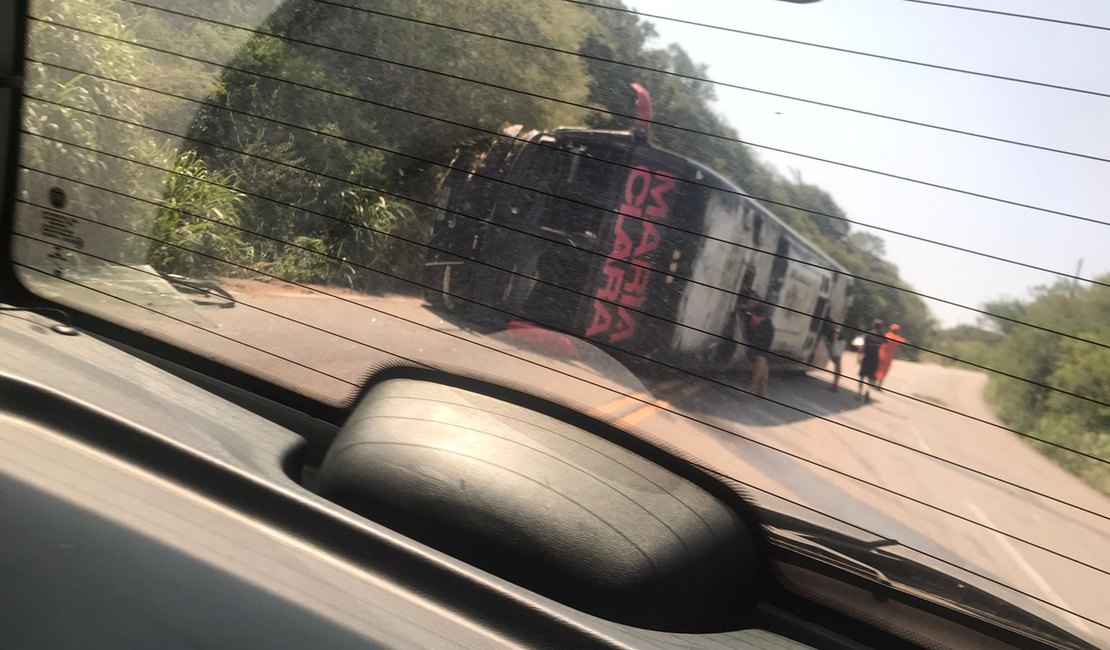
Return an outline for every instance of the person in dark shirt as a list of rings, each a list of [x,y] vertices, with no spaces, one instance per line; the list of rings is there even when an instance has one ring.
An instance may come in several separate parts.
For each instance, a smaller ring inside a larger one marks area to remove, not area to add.
[[[740,294],[738,308],[744,325],[745,343],[747,344],[748,356],[752,363],[752,371],[750,381],[744,390],[760,396],[765,394],[769,380],[769,354],[774,338],[775,332],[773,322],[765,304],[759,301],[751,291],[745,291]]]
[[[829,389],[834,392],[838,390],[838,385],[842,370],[842,356],[848,344],[840,327],[834,326],[830,326],[826,328],[827,333],[826,344],[829,356],[829,360],[834,364],[832,382]]]
[[[871,324],[870,331],[866,333],[860,351],[859,386],[859,395],[860,399],[870,400],[870,387],[876,386],[876,375],[879,363],[879,355],[881,347],[885,340],[881,333],[883,326],[882,320],[876,319]],[[868,386],[865,392],[865,381]]]

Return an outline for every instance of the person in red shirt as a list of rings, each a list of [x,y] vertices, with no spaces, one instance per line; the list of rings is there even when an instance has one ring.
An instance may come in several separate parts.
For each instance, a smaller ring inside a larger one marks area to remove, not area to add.
[[[899,346],[907,340],[899,334],[900,328],[899,324],[891,324],[884,336],[884,340],[879,350],[879,360],[875,375],[876,381],[876,387],[881,390],[882,383],[889,372],[896,354]]]

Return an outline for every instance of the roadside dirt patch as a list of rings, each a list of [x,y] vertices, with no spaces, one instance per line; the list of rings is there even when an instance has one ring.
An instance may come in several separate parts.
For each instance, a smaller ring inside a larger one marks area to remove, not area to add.
[[[325,293],[331,296],[360,300],[383,297],[383,296],[360,292],[341,287],[306,283],[296,284],[264,277],[254,278],[245,278],[238,277],[216,279],[217,283],[234,296],[247,298],[252,297],[276,298],[283,297],[328,297]]]

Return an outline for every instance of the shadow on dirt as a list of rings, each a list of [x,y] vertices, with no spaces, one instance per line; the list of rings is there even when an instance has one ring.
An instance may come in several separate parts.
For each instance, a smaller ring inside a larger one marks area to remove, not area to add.
[[[737,373],[696,376],[675,371],[656,373],[649,380],[645,380],[655,397],[666,401],[677,410],[708,421],[729,421],[751,426],[773,426],[789,424],[818,417],[827,417],[861,408],[868,404],[857,396],[857,381],[844,377],[840,378],[838,391],[831,390],[831,374],[813,370],[808,373],[795,370],[773,373],[769,387],[764,395],[757,395],[745,390],[747,374],[745,369]]]
[[[830,391],[832,375],[821,371],[783,364],[774,365],[770,386],[765,396],[750,394],[743,389],[749,372],[746,367],[726,373],[715,372],[706,368],[685,368],[662,362],[655,362],[605,346],[597,346],[578,338],[551,332],[550,342],[536,336],[531,342],[522,337],[522,346],[561,359],[578,361],[598,372],[611,373],[615,360],[646,386],[653,398],[666,401],[673,407],[700,419],[728,420],[751,426],[775,426],[858,409],[866,404],[857,397],[857,381],[845,377],[840,378],[838,391]],[[502,335],[507,333],[508,319],[498,314],[462,313],[444,308],[433,303],[425,305],[444,321],[462,330],[485,335]],[[578,352],[568,353],[569,346]]]

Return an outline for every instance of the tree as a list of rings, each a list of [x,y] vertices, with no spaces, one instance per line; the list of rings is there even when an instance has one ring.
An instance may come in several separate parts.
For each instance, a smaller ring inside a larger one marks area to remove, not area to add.
[[[1012,334],[1018,326],[1014,321],[1020,321],[1024,318],[1025,304],[1016,299],[999,299],[983,304],[983,310],[992,315],[985,315],[980,317],[981,322],[990,329],[1006,335]]]
[[[986,393],[999,416],[1009,425],[1038,437],[1103,458],[1110,458],[1110,407],[1103,406],[1110,401],[1110,350],[1081,340],[1066,338],[1053,332],[995,319],[990,330],[998,339],[985,359],[974,359],[1021,379],[992,374]],[[1062,282],[1035,290],[1032,300],[1026,302],[1010,299],[988,303],[985,309],[1093,341],[1110,342],[1110,288],[1094,284],[1078,290],[1070,282]],[[1101,463],[1050,445],[1035,445],[1060,464],[1110,494],[1110,476]],[[1083,399],[1045,387],[1050,386],[1090,399]],[[1104,283],[1110,281],[1109,275],[1097,279]]]
[[[350,260],[364,257],[352,253],[360,242],[379,252],[395,249],[398,240],[388,234],[422,242],[429,234],[428,210],[413,209],[406,201],[434,203],[420,179],[447,166],[459,142],[504,126],[505,115],[534,126],[553,127],[567,120],[581,120],[579,108],[534,96],[555,95],[570,102],[583,102],[587,93],[587,76],[579,58],[567,55],[538,56],[525,46],[458,32],[438,25],[466,27],[576,51],[591,23],[578,7],[553,0],[521,5],[503,0],[481,0],[464,4],[394,0],[376,3],[371,10],[300,0],[289,0],[253,28],[264,33],[247,39],[234,55],[220,83],[192,124],[190,137],[213,170],[234,174],[253,196],[244,199],[243,227],[264,236],[255,240],[259,263],[267,267],[282,266],[287,255],[303,259],[307,249]],[[419,251],[399,255],[368,255],[390,276],[413,279],[421,268]],[[365,271],[337,274],[327,270],[316,274],[343,278],[362,289],[405,286]],[[409,219],[366,218],[367,214],[391,215],[401,212],[412,215]],[[230,7],[214,10],[221,22],[233,21]],[[290,242],[299,237],[303,246],[292,248],[273,239]],[[343,223],[355,222],[367,227],[352,229]],[[382,211],[366,210],[386,202]]]
[[[152,188],[164,188],[164,204],[236,224],[238,204],[233,175],[220,176],[227,188],[203,182],[207,167],[192,148],[181,150],[180,139],[138,125],[166,126],[182,115],[181,102],[144,87],[159,88],[159,78],[187,79],[185,68],[195,72],[183,59],[159,54],[130,43],[173,31],[165,15],[116,0],[47,0],[36,4],[29,55],[36,63],[29,63],[24,123],[33,136],[25,139],[22,162],[27,167],[22,184],[23,195],[33,202],[64,195],[63,202],[50,201],[55,209],[77,213],[73,246],[88,254],[67,253],[66,269],[92,269],[104,264],[142,264],[150,259],[176,255],[180,250],[154,240],[186,232],[199,253],[237,253],[238,234],[232,229],[179,213],[150,200]],[[63,253],[35,244],[26,254],[56,257]],[[188,226],[185,231],[165,230],[169,220]],[[212,273],[216,266],[209,259],[204,265]]]

